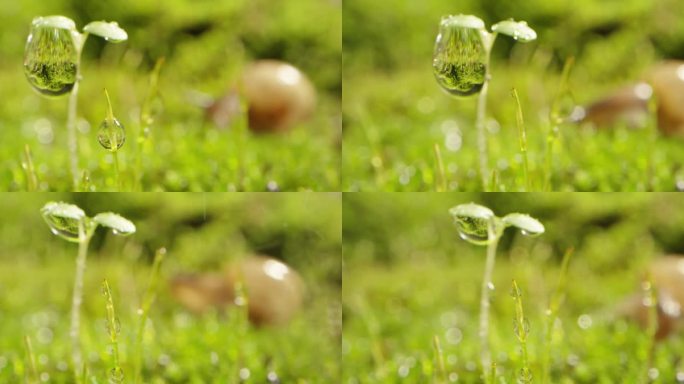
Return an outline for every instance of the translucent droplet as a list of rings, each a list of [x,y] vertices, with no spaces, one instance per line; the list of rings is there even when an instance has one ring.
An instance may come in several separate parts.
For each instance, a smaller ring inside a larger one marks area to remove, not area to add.
[[[486,75],[486,51],[480,29],[465,26],[454,21],[454,16],[442,18],[440,25],[439,33],[436,39],[433,55],[433,71],[438,84],[449,93],[458,96],[466,96],[477,93],[482,89]]]
[[[52,96],[57,96],[70,92],[76,82],[77,72],[77,51],[75,43],[72,37],[72,31],[63,26],[47,25],[42,21],[46,18],[37,18],[33,20],[32,27],[25,46],[24,71],[29,83],[41,94]]]
[[[120,384],[124,382],[124,375],[123,370],[119,367],[115,367],[110,370],[108,376],[108,382],[111,384]]]
[[[532,382],[532,374],[530,370],[526,368],[522,368],[519,373],[518,378],[518,383],[521,384],[527,384]]]
[[[119,334],[121,329],[121,325],[118,317],[115,317],[113,321],[114,327],[113,332],[114,330],[115,334]],[[112,334],[111,324],[110,321],[107,321],[106,324],[106,330],[108,334]]]
[[[85,213],[79,208],[73,205],[64,203],[47,203],[41,210],[41,214],[49,227],[52,233],[68,241],[75,242],[79,242],[79,231],[82,224],[84,225]]]
[[[533,237],[539,236],[545,232],[545,227],[536,219],[526,214],[513,213],[505,216],[502,220],[506,225],[510,225],[516,227],[520,230],[523,235]]]
[[[461,238],[476,245],[485,245],[493,240],[490,236],[490,227],[494,225],[496,219],[492,211],[485,207],[470,203],[457,206],[453,208],[449,211],[454,219],[458,231]]]
[[[98,141],[106,150],[117,150],[121,148],[125,142],[126,139],[124,126],[115,118],[111,119],[106,118],[100,125],[98,133]]]
[[[514,332],[519,339],[521,339],[525,337],[529,334],[530,328],[529,320],[527,318],[523,318],[522,323],[522,329],[520,326],[520,322],[516,319],[513,320],[514,330]]]

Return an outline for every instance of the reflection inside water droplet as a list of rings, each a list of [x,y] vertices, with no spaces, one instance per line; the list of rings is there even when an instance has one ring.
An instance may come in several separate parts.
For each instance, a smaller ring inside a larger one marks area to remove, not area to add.
[[[113,368],[109,371],[108,380],[110,384],[118,384],[123,383],[124,379],[124,375],[123,371],[120,367],[116,367],[114,368]]]
[[[463,216],[454,216],[456,225],[459,235],[462,239],[477,245],[485,245],[490,242],[489,229],[491,219]]]
[[[458,96],[467,96],[479,92],[484,84],[486,73],[486,50],[479,30],[474,28],[466,28],[453,25],[447,18],[441,21],[439,33],[436,40],[433,56],[433,71],[438,84],[449,93]]]
[[[123,125],[115,118],[113,119],[105,119],[100,125],[98,133],[98,140],[102,147],[111,151],[120,149],[125,142],[125,130]]]
[[[30,84],[41,94],[52,96],[58,96],[69,92],[73,88],[77,74],[77,57],[76,48],[70,30],[38,25],[34,24],[26,43],[24,61],[24,72]]]
[[[52,233],[68,241],[75,242],[79,242],[79,231],[80,221],[72,218],[69,218],[53,215],[49,213],[43,213],[43,216]]]

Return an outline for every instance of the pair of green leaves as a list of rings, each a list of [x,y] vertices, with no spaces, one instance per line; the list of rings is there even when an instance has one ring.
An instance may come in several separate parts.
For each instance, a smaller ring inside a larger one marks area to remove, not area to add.
[[[86,33],[97,35],[108,41],[116,43],[126,41],[128,38],[126,31],[118,26],[116,22],[95,21],[86,25],[83,30]],[[38,17],[33,20],[33,26],[39,26],[48,27],[68,30],[73,32],[77,32],[75,22],[69,18],[59,15],[54,16]]]
[[[507,20],[501,21],[492,26],[492,30],[493,32],[507,35],[521,42],[529,42],[535,40],[537,36],[536,32],[531,28],[527,24],[525,21],[516,21],[512,20]],[[447,18],[449,24],[456,27],[477,29],[485,32],[485,23],[478,17],[471,15],[455,15]]]
[[[515,227],[519,229],[522,234],[529,236],[537,236],[542,234],[545,230],[543,224],[536,219],[526,214],[518,213],[512,213],[507,215],[502,218],[497,217],[492,210],[484,206],[472,203],[455,206],[448,211],[454,219],[461,238],[474,244],[480,245],[484,245],[488,244],[500,236],[507,227]]]
[[[127,219],[115,213],[110,212],[100,213],[92,218],[87,217],[84,211],[76,205],[60,202],[48,202],[41,210],[41,214],[53,233],[54,234],[68,241],[75,242],[82,242],[86,236],[90,236],[98,226],[110,228],[114,234],[125,236],[135,233],[136,229],[135,225]]]

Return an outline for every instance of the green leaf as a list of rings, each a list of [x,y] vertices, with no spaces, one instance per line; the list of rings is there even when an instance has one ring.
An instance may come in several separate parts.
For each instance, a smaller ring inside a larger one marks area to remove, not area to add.
[[[513,37],[515,40],[523,42],[528,42],[536,40],[537,36],[536,32],[531,28],[527,25],[528,24],[524,21],[517,22],[513,20],[507,20],[499,22],[492,27],[492,31],[498,33],[504,34]]]
[[[468,203],[466,204],[462,204],[454,207],[449,210],[450,214],[455,217],[468,217],[482,219],[490,219],[495,216],[492,210],[484,206],[472,203]]]
[[[34,27],[45,27],[63,29],[74,31],[76,30],[75,22],[71,19],[67,17],[59,15],[52,15],[54,16],[37,17],[33,19],[32,23]]]
[[[90,23],[84,27],[84,31],[88,33],[97,35],[103,38],[108,41],[115,43],[125,41],[129,38],[125,30],[119,27],[117,22],[94,21]]]
[[[109,212],[104,213],[97,214],[93,219],[93,221],[98,224],[112,229],[114,234],[124,236],[132,234],[136,232],[136,227],[132,222],[125,218],[115,213]]]
[[[466,28],[478,29],[482,30],[486,27],[482,19],[472,15],[466,15],[460,14],[458,15],[451,15],[443,17],[441,23],[444,26]]]
[[[545,228],[541,222],[534,218],[526,214],[516,213],[512,213],[505,216],[502,220],[505,224],[509,226],[513,226],[519,228],[524,234],[532,236],[539,235],[545,232]]]

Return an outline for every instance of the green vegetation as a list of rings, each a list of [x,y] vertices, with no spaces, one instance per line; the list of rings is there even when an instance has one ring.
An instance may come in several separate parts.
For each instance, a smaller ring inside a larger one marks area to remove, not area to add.
[[[526,21],[539,34],[536,41],[519,45],[511,39],[498,39],[492,51],[487,117],[489,169],[486,189],[496,191],[671,191],[682,187],[684,178],[684,140],[659,134],[652,117],[643,129],[629,129],[621,124],[605,130],[577,126],[568,119],[575,105],[585,105],[618,89],[638,81],[646,69],[663,59],[684,57],[684,30],[678,21],[684,17],[684,10],[676,0],[610,2],[533,0],[526,3],[466,0],[456,3],[445,0],[427,2],[350,0],[344,2],[344,104],[343,189],[350,191],[432,191],[441,189],[441,175],[433,160],[434,146],[439,146],[444,166],[447,190],[472,191],[483,190],[479,172],[477,127],[473,120],[477,107],[476,96],[454,99],[446,94],[436,83],[430,67],[434,39],[443,15],[466,14],[477,15],[488,25],[507,18]],[[523,155],[515,143],[520,140],[516,126],[517,104],[509,95],[513,88],[517,89],[526,131],[527,182]]]
[[[49,201],[68,201],[77,205],[87,214],[108,210],[118,212],[131,220],[137,227],[136,234],[127,237],[113,236],[110,231],[93,231],[88,254],[88,265],[84,275],[80,323],[80,337],[84,366],[78,368],[78,376],[88,383],[116,382],[123,373],[125,383],[230,383],[245,382],[334,383],[340,380],[340,352],[341,316],[340,291],[341,218],[339,194],[6,194],[3,215],[6,224],[0,227],[0,335],[0,383],[34,382],[74,383],[69,332],[69,314],[74,276],[76,245],[51,235],[38,210]],[[227,264],[249,254],[265,254],[284,260],[301,274],[306,286],[305,307],[287,326],[256,327],[246,323],[245,307],[194,315],[177,303],[170,294],[169,280],[179,274],[218,271]],[[115,225],[114,216],[108,215],[97,221]],[[106,278],[110,289],[101,290]]]
[[[491,375],[497,383],[527,382],[552,383],[678,382],[684,375],[684,360],[680,359],[684,341],[679,332],[656,342],[654,326],[642,327],[618,315],[618,308],[626,297],[637,293],[653,303],[653,288],[643,291],[641,281],[650,262],[662,254],[684,254],[684,199],[677,194],[533,194],[366,193],[346,195],[343,203],[345,254],[343,305],[345,315],[342,349],[344,383],[440,383],[447,382],[482,383],[480,361],[479,316],[481,275],[486,261],[481,248],[460,240],[448,211],[452,206],[473,201],[486,206],[502,216],[514,212],[528,212],[544,224],[546,231],[539,237],[524,236],[518,231],[506,231],[501,235],[492,281],[489,336],[492,360]],[[517,286],[510,290],[512,279]]]
[[[128,0],[106,3],[59,0],[48,3],[32,0],[6,5],[0,15],[0,81],[6,94],[0,112],[0,190],[62,191],[74,189],[70,168],[65,100],[41,97],[29,84],[20,65],[33,18],[42,15],[63,15],[73,19],[80,28],[92,20],[115,20],[128,34],[128,41],[110,45],[101,39],[90,39],[84,47],[81,67],[60,61],[32,68],[31,73],[50,71],[58,84],[41,84],[53,94],[70,92],[78,70],[83,78],[78,90],[77,139],[80,176],[77,189],[86,191],[197,191],[340,190],[341,5],[335,1],[301,0],[286,2],[240,0],[220,3],[177,0],[165,2],[163,7],[151,0]],[[247,132],[246,106],[241,101],[226,128],[217,128],[210,122],[205,109],[209,103],[237,89],[243,69],[254,60],[267,58],[291,62],[310,78],[317,91],[317,106],[313,115],[284,134],[258,135]],[[98,127],[107,110],[101,96],[103,87],[108,90],[118,119],[126,128],[129,141],[119,151],[121,187],[116,183],[113,153],[102,154],[98,140]],[[22,167],[26,145],[30,150],[33,169]],[[155,80],[155,63],[165,58]],[[43,80],[33,75],[34,83]]]

